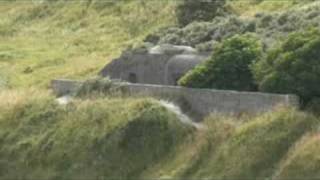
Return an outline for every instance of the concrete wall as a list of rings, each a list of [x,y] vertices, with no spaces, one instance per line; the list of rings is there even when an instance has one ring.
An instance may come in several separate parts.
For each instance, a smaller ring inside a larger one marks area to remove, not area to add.
[[[299,98],[294,95],[284,95],[263,93],[243,92],[230,91],[206,89],[195,89],[172,86],[151,85],[143,84],[132,84],[126,83],[122,84],[124,91],[130,95],[152,96],[173,101],[182,107],[182,109],[186,109],[198,117],[204,117],[212,113],[236,114],[247,113],[251,114],[254,113],[269,111],[279,104],[287,106],[299,106]],[[61,95],[75,90],[82,83],[77,81],[59,80],[54,80],[52,83],[52,87],[55,93]]]
[[[52,80],[51,83],[51,88],[53,91],[57,96],[61,96],[73,93],[74,92],[82,85],[82,82],[80,81],[69,80],[65,79],[60,79],[62,80]]]

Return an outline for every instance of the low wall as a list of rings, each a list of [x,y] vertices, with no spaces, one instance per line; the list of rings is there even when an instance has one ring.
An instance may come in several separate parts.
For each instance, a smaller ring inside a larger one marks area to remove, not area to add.
[[[186,109],[202,117],[209,115],[211,113],[221,113],[230,114],[253,113],[264,112],[272,109],[279,104],[287,106],[299,107],[299,98],[294,95],[284,95],[263,93],[230,91],[206,89],[196,89],[173,86],[152,85],[144,84],[139,84],[121,83],[124,91],[130,95],[152,96],[173,101],[182,107],[182,109]],[[77,81],[63,80],[52,80],[52,88],[56,94],[61,95],[69,93],[73,91],[81,85],[81,82]]]
[[[60,80],[52,80],[51,83],[51,87],[53,91],[57,96],[61,96],[75,92],[82,84],[82,82],[81,81],[77,81],[71,80],[62,79]]]

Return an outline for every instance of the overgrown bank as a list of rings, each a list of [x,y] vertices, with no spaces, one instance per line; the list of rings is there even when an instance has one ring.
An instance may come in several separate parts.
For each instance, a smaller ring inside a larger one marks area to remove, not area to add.
[[[30,91],[28,97],[23,97],[24,93],[20,94],[9,93],[19,99],[15,102],[2,102],[0,110],[0,140],[1,144],[0,151],[0,179],[103,179],[107,177],[117,179],[126,179],[139,176],[146,168],[161,161],[175,151],[176,147],[186,138],[191,138],[194,128],[181,124],[175,115],[157,102],[151,99],[107,98],[84,100],[76,100],[67,105],[59,105],[50,95],[44,94],[40,97],[38,92]],[[0,97],[5,99],[3,92]]]
[[[0,158],[0,179],[77,179],[81,178],[100,179],[113,177],[119,179],[142,178],[186,178],[253,179],[287,177],[296,177],[291,173],[296,166],[306,166],[312,160],[312,166],[300,170],[301,174],[311,172],[315,166],[319,166],[319,162],[304,154],[312,151],[312,155],[316,157],[319,153],[317,130],[319,119],[299,111],[280,107],[276,110],[258,117],[231,118],[218,115],[209,117],[205,121],[206,128],[198,129],[180,122],[174,113],[169,111],[155,100],[142,98],[138,99],[110,97],[75,99],[67,105],[59,105],[51,95],[34,90],[27,92],[28,96],[23,92],[2,92],[0,96],[2,100],[0,104]],[[299,141],[307,134],[315,134],[311,140],[310,148]],[[319,174],[313,173],[308,177],[316,178]],[[7,101],[7,96],[16,101]]]

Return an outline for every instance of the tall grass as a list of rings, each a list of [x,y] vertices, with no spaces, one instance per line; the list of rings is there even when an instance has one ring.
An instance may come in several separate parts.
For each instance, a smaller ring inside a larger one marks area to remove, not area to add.
[[[320,175],[319,169],[320,167],[319,156],[320,158],[320,138],[319,133],[309,133],[299,141],[296,146],[292,149],[287,158],[285,158],[274,178],[275,180],[288,179],[319,179]]]
[[[66,105],[59,105],[48,92],[31,89],[27,91],[1,91],[0,98],[0,179],[102,179],[106,178],[123,179],[137,178],[142,179],[167,178],[250,179],[294,177],[310,173],[308,177],[317,177],[318,139],[317,135],[304,135],[314,133],[319,125],[319,119],[305,113],[292,109],[280,108],[272,112],[256,117],[243,117],[243,119],[218,115],[208,117],[205,121],[206,128],[197,130],[180,122],[174,113],[170,112],[154,99],[121,97],[109,95],[98,98],[87,98],[75,99]],[[300,169],[298,175],[296,169]]]
[[[107,178],[126,179],[139,176],[145,169],[151,167],[159,162],[174,150],[176,146],[186,138],[192,135],[193,129],[182,124],[173,113],[169,112],[155,101],[150,99],[125,99],[111,98],[95,100],[76,100],[65,106],[58,105],[50,95],[31,90],[26,98],[24,93],[11,91],[7,93],[3,92],[0,96],[2,100],[10,97],[10,102],[1,101],[0,116],[0,179],[102,179]]]
[[[243,119],[230,118],[219,116],[214,116],[207,119],[207,130],[203,132],[198,132],[194,139],[185,142],[182,149],[179,154],[163,165],[158,167],[158,169],[151,172],[147,177],[158,178],[160,173],[163,177],[172,178],[211,179],[272,179],[282,163],[292,149],[296,148],[296,144],[304,135],[314,131],[319,125],[319,120],[312,116],[292,109],[281,109],[268,113],[258,117],[247,117]],[[313,163],[300,170],[302,174],[310,172],[315,172],[306,177],[318,177],[315,168],[318,153],[313,150],[314,156],[303,156],[306,160],[293,161],[301,167],[310,161]],[[288,177],[293,178],[302,176],[295,176],[296,173]],[[280,179],[287,176],[280,176]],[[317,147],[317,143],[312,145]],[[296,170],[291,169],[293,173]]]

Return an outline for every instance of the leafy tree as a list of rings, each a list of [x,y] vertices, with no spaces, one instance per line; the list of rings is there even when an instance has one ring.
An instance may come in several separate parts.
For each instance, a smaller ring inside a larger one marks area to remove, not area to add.
[[[217,14],[219,14],[220,10],[222,10],[225,3],[225,0],[183,0],[177,7],[176,9],[177,17],[179,24],[184,26],[194,21],[209,21],[213,19]]]
[[[320,97],[320,31],[315,29],[311,29],[303,32],[296,32],[289,35],[287,39],[276,48],[268,52],[266,58],[265,58],[254,66],[254,71],[255,77],[259,83],[259,89],[262,91],[277,93],[292,93],[298,95],[306,102],[315,97]]]
[[[179,80],[179,85],[196,88],[212,88],[223,89],[242,90],[251,91],[256,89],[253,76],[250,69],[251,65],[257,61],[261,57],[262,49],[260,41],[249,33],[244,35],[237,35],[225,40],[220,44],[218,46],[209,60],[190,71],[184,76]]]

